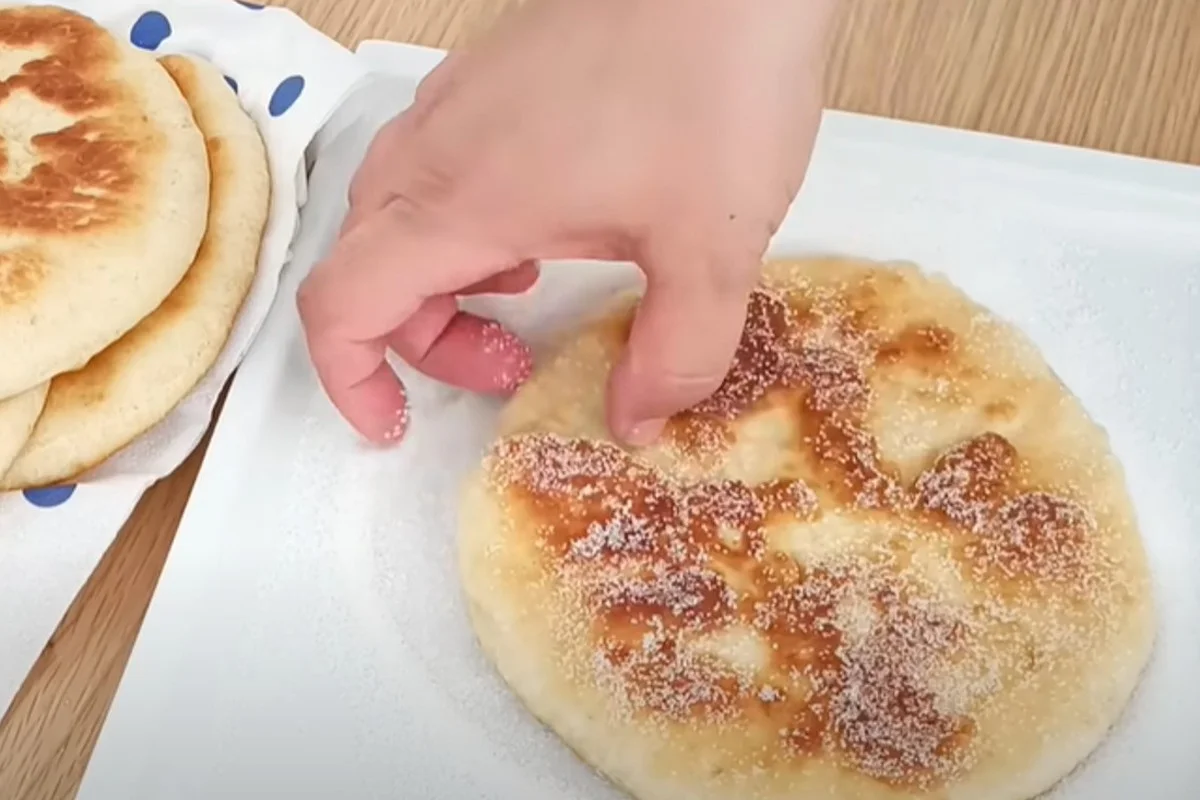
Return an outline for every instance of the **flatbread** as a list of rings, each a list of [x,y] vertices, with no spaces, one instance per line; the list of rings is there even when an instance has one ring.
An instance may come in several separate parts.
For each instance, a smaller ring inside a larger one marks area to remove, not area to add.
[[[1155,615],[1147,562],[1120,466],[1100,429],[1021,333],[982,309],[947,282],[914,268],[833,258],[771,264],[753,300],[734,368],[716,396],[672,420],[661,443],[632,453],[608,441],[603,415],[606,375],[628,336],[630,313],[614,313],[571,339],[516,395],[502,415],[499,440],[467,487],[461,519],[460,570],[472,622],[483,650],[525,705],[582,757],[639,800],[793,800],[797,798],[1025,800],[1039,795],[1085,761],[1123,711],[1153,650]]]
[[[209,174],[203,139],[178,88],[152,57],[119,41],[92,20],[59,7],[0,7],[0,398],[10,397],[84,364],[154,310],[175,286],[193,261],[206,225]]]
[[[0,401],[0,476],[4,473],[18,454],[28,439],[42,411],[49,387],[47,383],[15,397]]]
[[[45,409],[27,444],[0,483],[0,490],[46,485],[72,478],[106,459],[167,416],[207,373],[224,347],[254,277],[270,203],[270,179],[265,146],[255,123],[243,110],[219,71],[203,61],[172,55],[161,60],[190,103],[207,144],[212,175],[208,228],[194,265],[160,308],[125,336],[91,360],[83,369],[53,379]]]

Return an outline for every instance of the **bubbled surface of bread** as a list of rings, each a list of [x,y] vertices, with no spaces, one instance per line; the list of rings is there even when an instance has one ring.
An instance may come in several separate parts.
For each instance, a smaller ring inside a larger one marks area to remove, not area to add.
[[[610,441],[603,420],[605,380],[629,333],[630,308],[618,309],[565,343],[517,394],[502,416],[499,439],[466,489],[461,525],[460,567],[473,625],[484,650],[516,695],[581,757],[641,800],[772,800],[786,798],[952,798],[1024,800],[1047,790],[1089,757],[1124,711],[1153,648],[1154,614],[1148,566],[1121,471],[1104,434],[1020,332],[915,266],[830,258],[771,263],[751,301],[742,341],[729,376],[714,397],[673,419],[660,443],[631,452]]]
[[[84,363],[155,309],[180,280],[196,254],[206,223],[209,173],[204,141],[178,88],[151,56],[121,42],[89,18],[57,7],[0,6],[0,398],[14,396]]]

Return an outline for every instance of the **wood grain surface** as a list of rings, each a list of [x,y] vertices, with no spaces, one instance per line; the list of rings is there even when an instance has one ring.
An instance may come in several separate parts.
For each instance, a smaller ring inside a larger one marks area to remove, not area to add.
[[[840,108],[1200,164],[1200,2],[1189,0],[848,0],[832,48],[828,104]],[[47,800],[74,797],[91,750],[121,676],[202,458],[204,444],[178,472],[149,491],[60,625],[0,725],[0,800]],[[348,46],[366,38],[385,38],[444,47],[456,47],[486,28],[511,0],[281,0],[315,25]]]

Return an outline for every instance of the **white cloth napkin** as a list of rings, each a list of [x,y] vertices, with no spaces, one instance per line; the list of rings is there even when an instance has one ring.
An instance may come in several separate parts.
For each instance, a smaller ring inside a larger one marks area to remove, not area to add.
[[[306,197],[306,151],[319,129],[353,88],[367,76],[366,68],[349,52],[289,11],[230,0],[34,0],[32,4],[68,7],[96,19],[117,36],[156,54],[184,53],[205,58],[220,68],[263,134],[271,162],[273,201],[260,257],[258,274],[222,356],[205,379],[167,419],[74,487],[0,495],[0,710],[7,707],[60,619],[148,487],[180,465],[202,438],[221,388],[246,353],[275,298],[281,271],[290,258],[290,247]]]

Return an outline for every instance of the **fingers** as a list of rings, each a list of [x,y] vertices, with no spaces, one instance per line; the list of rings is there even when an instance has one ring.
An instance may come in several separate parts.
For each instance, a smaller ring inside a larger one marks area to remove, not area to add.
[[[739,264],[717,265],[712,269],[659,261],[649,267],[647,291],[637,311],[625,352],[610,377],[608,405],[609,426],[615,436],[634,446],[646,446],[656,439],[671,416],[702,401],[719,388],[731,364],[743,331],[748,300],[757,274],[754,260],[748,268]]]
[[[350,425],[369,441],[379,443],[397,441],[405,434],[408,422],[407,399],[404,387],[386,361],[386,346],[382,343],[366,343],[350,352],[332,357],[323,355],[331,350],[315,347],[311,338],[309,346],[318,378],[329,399]]]
[[[405,400],[403,388],[386,362],[387,337],[412,317],[428,299],[453,293],[461,287],[477,284],[516,260],[420,227],[393,202],[361,220],[338,241],[327,258],[315,267],[298,291],[297,302],[311,358],[322,386],[338,410],[363,437],[376,442],[395,440],[402,434]]]
[[[497,394],[510,394],[529,376],[532,366],[532,355],[527,345],[497,322],[460,311],[454,296],[442,295],[425,301],[414,315],[386,339],[390,348],[406,362],[433,379],[470,391]],[[529,261],[458,292],[459,295],[478,294],[516,294],[528,290],[538,278],[537,262]]]
[[[439,299],[428,303],[407,323],[389,337],[388,343],[401,358],[431,378],[469,391],[488,394],[508,395],[527,379],[532,369],[532,356],[528,347],[514,334],[503,328],[499,323],[457,310],[451,298],[449,306]]]

